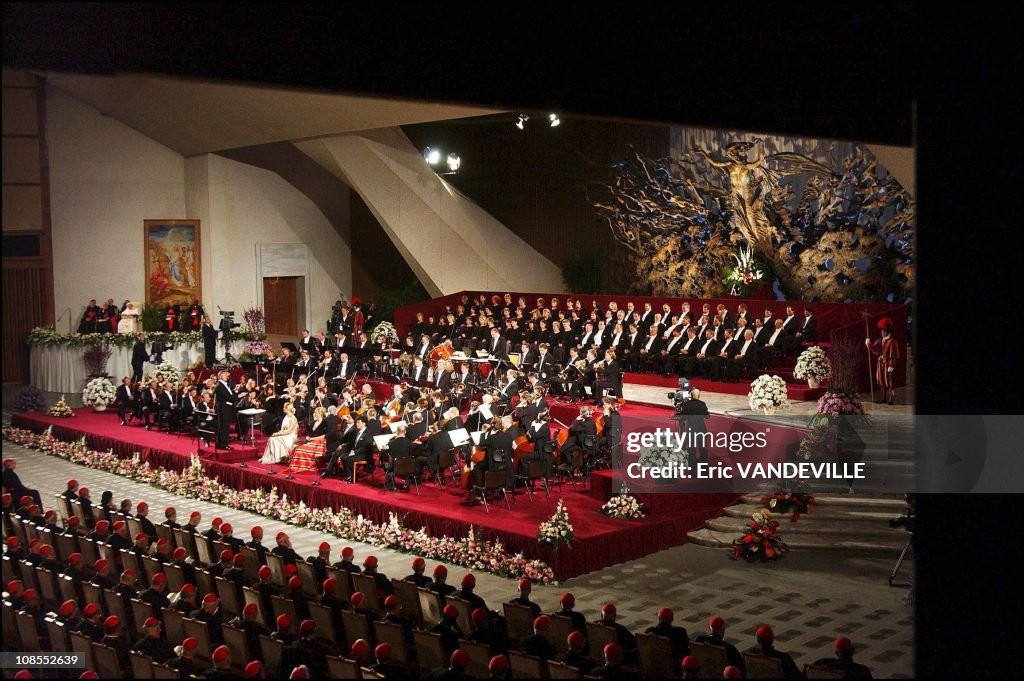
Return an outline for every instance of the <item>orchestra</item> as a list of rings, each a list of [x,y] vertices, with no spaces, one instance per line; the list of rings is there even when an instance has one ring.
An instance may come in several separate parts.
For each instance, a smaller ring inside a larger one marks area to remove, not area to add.
[[[176,431],[205,422],[207,434],[216,432],[217,448],[231,447],[230,437],[255,445],[256,436],[280,435],[286,416],[298,422],[298,434],[276,458],[295,471],[312,471],[358,484],[357,468],[369,473],[379,463],[390,487],[395,488],[394,462],[411,457],[417,462],[404,484],[457,476],[468,497],[480,491],[486,471],[505,470],[508,488],[526,476],[532,462],[543,461],[546,474],[579,458],[588,469],[606,464],[618,441],[624,371],[654,371],[667,375],[702,375],[732,381],[761,366],[764,358],[795,346],[798,336],[815,333],[809,310],[801,323],[790,308],[785,319],[752,317],[741,303],[735,312],[705,305],[696,321],[688,303],[675,312],[667,303],[658,312],[650,305],[600,308],[595,301],[586,312],[580,300],[539,299],[530,311],[521,297],[513,310],[510,296],[488,300],[482,296],[448,308],[435,317],[418,312],[407,337],[370,342],[359,316],[343,303],[333,314],[328,332],[304,330],[300,338],[232,371],[224,370],[199,380],[192,371],[175,383],[158,374],[142,383],[141,371],[123,379],[115,402],[123,426],[138,420],[144,427]],[[189,308],[167,307],[166,324],[212,327],[197,300]],[[570,425],[551,418],[550,397],[582,405]],[[869,347],[880,360],[883,386],[895,353],[891,342],[880,350]],[[107,325],[103,308],[91,301],[82,321]],[[374,388],[391,385],[379,401]]]

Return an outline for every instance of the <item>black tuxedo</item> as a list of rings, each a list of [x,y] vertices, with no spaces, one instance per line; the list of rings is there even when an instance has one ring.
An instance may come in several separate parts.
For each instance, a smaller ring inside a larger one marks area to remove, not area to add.
[[[774,331],[774,328],[770,329],[766,326],[761,326],[763,327],[753,329],[754,333],[754,340],[759,346],[764,346]]]
[[[357,431],[355,437],[347,454],[341,458],[343,468],[345,477],[352,477],[354,470],[352,464],[359,461],[364,461],[368,462],[367,469],[371,470],[372,458],[374,444],[369,429],[364,428],[361,432]]]
[[[133,381],[137,382],[140,381],[143,375],[143,369],[145,362],[149,359],[149,354],[143,342],[137,339],[133,346],[131,365],[133,370]]]
[[[798,330],[800,336],[800,340],[806,342],[814,342],[816,333],[817,320],[816,316],[813,315],[809,317],[805,317],[803,324]]]
[[[537,367],[536,365],[536,370],[542,379],[547,377],[547,375],[554,372],[556,362],[551,352],[543,354],[538,353],[536,357]]]
[[[485,461],[474,468],[474,472],[479,470],[478,479],[479,483],[483,484],[483,471],[488,470],[496,470],[503,469],[507,471],[507,483],[511,489],[514,472],[511,465],[515,439],[510,431],[490,431],[482,437],[482,443],[486,451]]]
[[[508,358],[506,347],[506,338],[499,335],[497,338],[489,337],[487,341],[486,348],[490,355],[499,360],[507,360]]]
[[[795,316],[789,317],[784,319],[783,329],[786,333],[791,335],[796,333],[800,328],[802,321],[800,320]]]
[[[128,386],[122,384],[117,388],[116,399],[116,403],[118,410],[118,415],[121,422],[125,421],[127,411],[130,409],[133,415],[137,415],[139,405],[134,391]]]
[[[204,349],[204,360],[205,364],[208,368],[213,366],[216,361],[216,343],[218,336],[218,330],[211,324],[203,322],[201,329]]]
[[[229,384],[219,380],[215,389],[217,422],[218,426],[216,448],[228,448],[231,424],[235,417],[235,405],[237,397],[233,389]]]
[[[601,390],[605,388],[615,390],[616,397],[622,397],[622,371],[620,366],[616,359],[606,363],[603,371],[604,375],[604,379],[597,381],[594,385],[594,396],[597,401],[601,396]]]

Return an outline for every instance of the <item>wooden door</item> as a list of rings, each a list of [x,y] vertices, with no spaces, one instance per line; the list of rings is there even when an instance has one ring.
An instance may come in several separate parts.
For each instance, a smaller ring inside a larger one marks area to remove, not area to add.
[[[280,335],[299,336],[297,308],[296,304],[298,292],[297,285],[300,277],[269,277],[263,279],[264,307],[266,322],[266,331],[268,335]]]

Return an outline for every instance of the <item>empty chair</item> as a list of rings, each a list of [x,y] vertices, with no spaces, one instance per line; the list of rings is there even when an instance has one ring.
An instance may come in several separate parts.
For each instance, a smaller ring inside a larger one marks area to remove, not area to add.
[[[577,486],[577,479],[582,486],[584,481],[583,476],[583,451],[578,449],[571,452],[569,461],[564,462],[556,467],[559,486],[561,486],[563,478],[568,477],[574,488]]]

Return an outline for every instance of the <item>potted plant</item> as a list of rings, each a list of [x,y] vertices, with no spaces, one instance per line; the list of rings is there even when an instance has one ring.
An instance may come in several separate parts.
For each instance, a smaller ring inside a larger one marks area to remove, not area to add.
[[[107,345],[95,344],[89,346],[83,353],[83,361],[88,372],[88,377],[107,377],[106,367],[108,361],[112,354],[112,351]]]
[[[787,387],[785,381],[777,375],[761,375],[751,383],[751,392],[747,394],[751,410],[760,411],[767,415],[773,415],[776,410],[789,408],[790,404],[787,397]]]
[[[815,389],[819,387],[822,381],[829,378],[832,370],[830,362],[823,349],[819,346],[812,346],[803,351],[799,356],[793,374],[796,379],[806,379],[810,388]]]
[[[16,403],[16,410],[20,412],[40,411],[44,409],[45,405],[45,401],[43,393],[40,389],[32,385],[27,385],[17,392]]]
[[[96,377],[89,381],[83,392],[83,403],[88,406],[92,407],[94,411],[102,412],[106,410],[107,406],[113,403],[116,399],[116,390],[107,378],[103,377]]]

